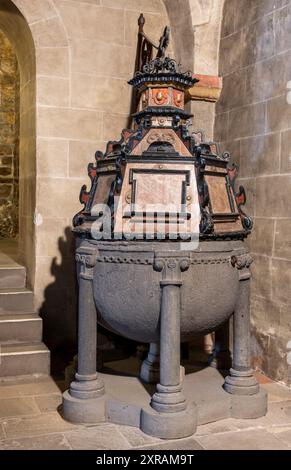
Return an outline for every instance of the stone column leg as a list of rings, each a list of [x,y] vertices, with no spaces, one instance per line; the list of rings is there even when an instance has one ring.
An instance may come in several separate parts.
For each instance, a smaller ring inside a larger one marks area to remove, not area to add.
[[[231,366],[231,356],[229,348],[229,321],[228,321],[215,332],[214,348],[209,364],[212,367],[222,370],[228,370]]]
[[[233,265],[239,270],[239,292],[233,320],[233,362],[229,374],[225,379],[224,388],[227,392],[233,395],[232,400],[232,416],[239,418],[254,418],[264,416],[267,410],[267,395],[265,391],[261,390],[257,381],[254,376],[251,367],[250,332],[250,274],[249,267],[252,261],[251,256],[247,253],[232,258]]]
[[[150,343],[149,349],[147,357],[143,362],[141,367],[140,376],[141,380],[146,383],[157,383],[159,379],[160,373],[160,348],[158,343]]]
[[[186,400],[182,391],[182,387],[180,371],[180,289],[182,284],[181,275],[181,271],[185,271],[189,266],[189,259],[185,257],[179,257],[176,255],[168,258],[163,255],[155,257],[155,269],[162,272],[161,289],[160,346],[160,382],[157,386],[156,391],[152,397],[150,407],[143,409],[141,415],[141,429],[146,433],[156,437],[170,439],[186,437],[194,433],[197,425],[196,408],[187,404]]]
[[[76,258],[77,262],[80,263],[79,284],[78,332],[78,367],[75,379],[71,384],[69,389],[63,394],[63,414],[66,419],[73,422],[84,423],[95,423],[104,420],[105,412],[104,400],[102,399],[104,394],[104,388],[103,381],[99,378],[96,370],[97,332],[97,327],[96,310],[94,302],[92,285],[93,273],[93,268],[95,264],[95,256],[81,253],[77,253]]]

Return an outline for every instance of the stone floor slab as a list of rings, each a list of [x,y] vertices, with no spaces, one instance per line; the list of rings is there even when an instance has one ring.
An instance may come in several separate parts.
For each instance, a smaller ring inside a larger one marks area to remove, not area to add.
[[[101,425],[89,427],[83,427],[75,431],[68,432],[64,433],[66,438],[73,450],[115,450],[130,449],[131,447],[123,435],[119,432],[118,428],[114,425],[106,424]]]
[[[198,426],[195,436],[199,436],[216,434],[251,429],[264,429],[268,430],[272,426],[272,422],[265,415],[264,417],[253,419],[240,419],[230,418],[216,422],[210,423],[203,425]]]
[[[274,402],[269,403],[268,409],[267,418],[272,424],[283,425],[291,424],[291,399],[290,401],[286,401]]]
[[[49,435],[38,436],[18,439],[7,439],[0,442],[0,450],[72,450],[63,434],[51,434]]]
[[[152,437],[144,433],[138,428],[127,426],[116,425],[120,433],[124,436],[131,446],[135,447],[150,444],[157,444],[162,442],[160,439]]]
[[[0,399],[0,419],[5,419],[9,417],[15,417],[33,415],[39,414],[39,410],[37,406],[33,397],[19,397],[17,398]]]
[[[237,419],[233,418],[233,428],[236,430],[242,430],[258,428],[263,428],[267,429],[271,424],[271,422],[268,418],[268,413],[267,415],[259,418],[251,419]]]
[[[198,443],[196,439],[192,438],[186,438],[188,439],[183,439],[172,441],[163,441],[162,443],[154,445],[155,444],[139,447],[136,449],[145,450],[203,450],[203,447]]]
[[[269,432],[275,435],[276,438],[278,439],[290,448],[291,451],[291,426],[274,426],[271,428],[269,428]]]
[[[198,426],[197,429],[195,436],[200,436],[212,434],[223,433],[237,430],[237,429],[235,425],[237,420],[234,420],[233,418],[230,418],[223,420]]]
[[[38,416],[32,417],[26,417],[14,419],[9,419],[2,422],[3,428],[7,438],[15,438],[31,436],[42,434],[46,434],[58,432],[62,432],[67,430],[76,429],[77,426],[64,420],[57,412],[52,412],[50,413],[44,413]]]
[[[259,429],[255,430],[247,430],[204,436],[197,437],[197,441],[201,444],[204,449],[209,450],[286,450],[289,448],[275,436],[264,429]]]
[[[60,394],[53,394],[51,395],[44,395],[36,397],[35,396],[35,401],[38,407],[41,412],[46,412],[57,411],[58,407],[62,404],[62,395]]]
[[[284,401],[291,400],[291,388],[283,385],[281,384],[276,383],[272,382],[274,383],[264,384],[262,387],[267,391],[268,395],[268,401],[271,402]]]

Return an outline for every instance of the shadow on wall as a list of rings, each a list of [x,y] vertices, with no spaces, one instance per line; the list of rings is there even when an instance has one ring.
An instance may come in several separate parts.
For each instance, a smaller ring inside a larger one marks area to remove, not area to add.
[[[78,287],[76,277],[75,256],[75,242],[71,227],[65,227],[63,236],[59,237],[58,244],[61,261],[58,262],[56,256],[52,261],[50,270],[55,279],[53,283],[49,284],[44,291],[44,300],[40,310],[40,315],[43,320],[43,340],[50,350],[52,354],[52,373],[57,374],[61,373],[72,358],[76,349],[77,325],[77,303]]]
[[[78,297],[78,285],[76,273],[75,254],[75,238],[70,225],[64,229],[64,235],[58,238],[58,245],[61,261],[59,262],[55,256],[52,260],[50,270],[55,280],[47,286],[44,292],[44,300],[40,309],[40,315],[43,320],[43,341],[47,345],[51,352],[51,373],[55,376],[61,376],[70,362],[77,352]],[[98,357],[101,361],[99,365],[101,367],[102,360],[106,362],[111,361],[128,358],[130,355],[135,354],[138,343],[114,334],[99,326],[98,327]]]

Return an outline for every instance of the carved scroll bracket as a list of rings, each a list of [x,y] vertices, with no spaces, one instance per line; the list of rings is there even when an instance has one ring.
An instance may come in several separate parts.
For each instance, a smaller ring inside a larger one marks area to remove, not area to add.
[[[154,269],[157,271],[162,273],[162,278],[160,282],[160,286],[170,285],[174,285],[178,286],[182,285],[182,278],[181,273],[189,269],[190,263],[190,256],[187,252],[179,255],[175,254],[171,255],[167,254],[157,254],[154,261]]]
[[[235,256],[235,255],[231,257],[231,264],[238,269],[239,273],[239,280],[245,280],[250,279],[251,275],[251,273],[249,269],[250,266],[253,261],[253,259],[250,253],[246,253],[239,255]]]
[[[97,258],[96,253],[83,252],[82,253],[81,251],[76,253],[75,258],[76,262],[79,263],[80,267],[80,271],[79,275],[82,279],[91,280],[93,279],[93,269],[96,263]]]

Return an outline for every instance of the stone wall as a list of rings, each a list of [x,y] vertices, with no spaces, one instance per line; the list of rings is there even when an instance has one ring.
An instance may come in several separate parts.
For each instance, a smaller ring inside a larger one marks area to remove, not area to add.
[[[219,42],[222,12],[224,0],[189,0],[190,5],[192,22],[194,35],[194,72],[198,74],[217,75],[219,63]],[[194,115],[194,126],[195,130],[199,129],[203,129],[207,139],[212,140],[214,127],[215,113],[215,104],[207,101],[193,101],[191,104],[191,111]]]
[[[19,253],[21,260],[25,265],[27,269],[29,282],[33,285],[34,281],[35,267],[36,262],[35,257],[35,229],[34,222],[36,179],[36,106],[35,76],[36,74],[35,65],[35,49],[31,31],[26,20],[11,0],[1,0],[0,17],[0,28],[8,38],[16,54],[19,68],[20,84],[19,140]],[[39,2],[40,6],[44,2]]]
[[[287,361],[287,344],[291,339],[291,289],[291,212],[289,203],[291,187],[291,101],[287,91],[291,86],[291,2],[287,0],[225,0],[220,45],[220,61],[219,72],[223,77],[224,84],[221,98],[217,105],[216,112],[215,137],[222,142],[223,149],[229,149],[233,154],[233,159],[240,164],[240,183],[244,185],[247,195],[246,211],[254,217],[254,230],[248,242],[254,256],[252,292],[252,315],[254,364],[273,379],[287,382],[291,382],[291,367]]]
[[[119,138],[121,129],[127,126],[131,100],[131,89],[127,82],[134,72],[138,16],[143,11],[146,21],[145,31],[157,42],[165,24],[170,23],[163,0],[1,0],[0,25],[15,47],[20,65],[21,96],[20,125],[20,230],[21,250],[23,261],[28,268],[29,281],[35,292],[35,305],[44,318],[44,329],[45,341],[52,348],[73,340],[76,329],[76,291],[74,265],[74,242],[70,231],[72,216],[80,209],[79,192],[82,185],[89,182],[86,171],[88,162],[93,162],[96,149],[104,150],[107,140]]]
[[[15,53],[12,46],[5,35],[0,30],[0,237],[15,237],[18,231],[18,176],[19,154],[18,136],[19,130],[19,74],[17,60]]]

